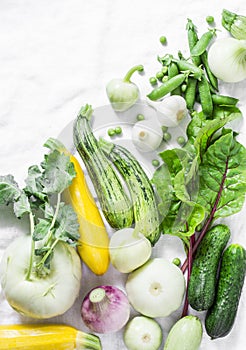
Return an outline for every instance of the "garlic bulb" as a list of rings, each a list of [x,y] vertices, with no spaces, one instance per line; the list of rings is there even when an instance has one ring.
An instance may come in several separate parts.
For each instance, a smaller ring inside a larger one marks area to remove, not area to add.
[[[157,113],[157,117],[161,125],[169,127],[176,127],[181,121],[181,120],[185,118],[188,112],[185,99],[181,96],[177,95],[171,95],[167,97],[160,101],[154,101],[148,100],[149,105],[150,105],[155,108]]]

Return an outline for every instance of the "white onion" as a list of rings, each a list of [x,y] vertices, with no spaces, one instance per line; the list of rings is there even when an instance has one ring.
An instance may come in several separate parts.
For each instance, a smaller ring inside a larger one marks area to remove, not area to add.
[[[246,40],[239,40],[234,38],[228,37],[216,40],[211,46],[208,52],[208,63],[211,70],[216,77],[224,82],[233,83],[239,82],[246,79]]]

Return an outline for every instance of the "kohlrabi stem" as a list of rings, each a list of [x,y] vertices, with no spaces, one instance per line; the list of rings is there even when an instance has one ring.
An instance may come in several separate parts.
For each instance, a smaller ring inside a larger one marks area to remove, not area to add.
[[[48,251],[46,253],[43,257],[36,265],[37,269],[38,268],[43,265],[44,265],[45,262],[55,247],[58,242],[59,242],[59,238],[57,238],[52,244]]]
[[[48,250],[41,260],[37,263],[36,267],[38,268],[43,265],[53,250],[56,244],[58,243],[59,239],[60,238],[56,238],[56,239],[53,243],[53,235],[52,230],[54,226],[58,215],[61,199],[61,193],[58,193],[57,198],[56,208],[47,234],[45,246],[50,248]],[[50,243],[52,245],[49,247]]]
[[[137,71],[142,72],[144,69],[143,65],[138,65],[133,67],[126,73],[126,74],[124,78],[123,79],[124,82],[128,82],[129,83],[131,78],[133,74],[133,73]]]
[[[34,259],[35,243],[33,239],[34,225],[34,218],[32,213],[30,211],[29,215],[30,225],[31,245],[31,251],[30,255],[28,271],[27,270],[26,280],[30,280],[31,273],[32,271],[33,261]]]
[[[54,226],[58,215],[61,199],[61,193],[58,193],[57,198],[57,200],[55,212],[53,217],[48,231],[46,240],[46,244],[48,244],[51,239],[52,241],[52,230]]]

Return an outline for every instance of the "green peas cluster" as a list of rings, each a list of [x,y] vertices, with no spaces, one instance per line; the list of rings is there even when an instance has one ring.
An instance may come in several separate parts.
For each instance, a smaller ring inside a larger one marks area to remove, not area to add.
[[[118,126],[114,128],[109,128],[107,132],[108,134],[108,136],[113,137],[113,136],[122,134],[122,128],[119,126]]]

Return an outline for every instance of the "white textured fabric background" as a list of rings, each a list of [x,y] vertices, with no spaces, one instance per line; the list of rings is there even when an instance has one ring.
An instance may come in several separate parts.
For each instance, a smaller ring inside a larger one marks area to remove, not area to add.
[[[136,64],[145,65],[146,78],[135,75],[134,81],[139,84],[143,97],[150,88],[147,77],[153,75],[158,69],[157,55],[168,52],[175,53],[180,49],[184,54],[188,51],[185,27],[188,16],[193,20],[202,34],[208,27],[205,20],[207,15],[213,15],[219,28],[222,8],[246,15],[245,1],[213,0],[202,1],[176,0],[169,2],[161,0],[148,1],[90,0],[0,0],[0,174],[13,173],[20,184],[24,181],[28,166],[39,163],[42,158],[44,150],[42,146],[48,137],[56,137],[67,124],[74,119],[80,107],[87,102],[96,107],[108,103],[105,91],[105,85],[111,78],[123,76],[130,67]],[[241,299],[236,325],[228,337],[211,342],[204,332],[201,350],[243,350],[246,346],[244,333],[246,324],[245,305],[245,289]],[[80,329],[86,330],[79,315],[82,297],[90,286],[103,283],[115,283],[123,287],[125,277],[118,274],[110,267],[109,272],[103,277],[93,277],[85,271],[80,296],[73,308],[61,317],[49,321],[68,323]],[[0,254],[13,237],[28,229],[25,223],[14,220],[8,209],[2,208],[0,214]],[[245,208],[239,213],[228,220],[233,230],[233,240],[245,244],[246,227],[245,222]],[[0,290],[0,323],[32,322],[11,310]],[[240,107],[246,117],[245,81],[238,84],[221,84],[221,91],[233,96],[240,98]],[[122,332],[109,336],[101,336],[103,349],[110,350],[118,350],[125,349],[122,339]],[[170,258],[175,256],[175,251],[167,247],[173,245],[168,237],[163,238],[165,249],[158,248],[155,253]],[[161,321],[165,337],[172,322],[171,318]],[[244,122],[240,130],[240,140],[246,145],[246,128]],[[161,35],[167,36],[169,46],[163,47],[158,40]]]

